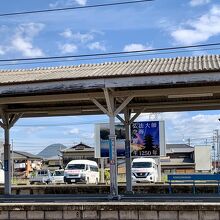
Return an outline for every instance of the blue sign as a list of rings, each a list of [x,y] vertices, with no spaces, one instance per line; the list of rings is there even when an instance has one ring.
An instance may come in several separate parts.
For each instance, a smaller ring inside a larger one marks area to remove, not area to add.
[[[8,160],[4,160],[4,169],[5,171],[9,171],[9,161]]]
[[[159,121],[151,121],[147,122],[135,122],[131,124],[131,146],[133,151],[132,152],[132,156],[159,156],[160,154],[160,142],[159,125]]]
[[[174,174],[172,175],[168,175],[168,180],[171,181],[194,181],[199,180],[197,181],[202,180],[220,180],[220,175],[218,174]]]

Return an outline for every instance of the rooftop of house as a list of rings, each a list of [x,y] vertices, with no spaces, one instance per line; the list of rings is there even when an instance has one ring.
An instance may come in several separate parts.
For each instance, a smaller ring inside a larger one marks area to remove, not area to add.
[[[66,152],[79,151],[94,151],[94,148],[87,145],[81,142],[81,143],[78,144],[71,147],[67,149],[62,150],[62,152]]]
[[[13,151],[13,158],[16,159],[23,159],[38,160],[42,160],[42,157],[26,152],[22,151]]]
[[[166,151],[168,154],[177,153],[189,153],[194,152],[194,147],[191,146],[186,144],[166,144]]]

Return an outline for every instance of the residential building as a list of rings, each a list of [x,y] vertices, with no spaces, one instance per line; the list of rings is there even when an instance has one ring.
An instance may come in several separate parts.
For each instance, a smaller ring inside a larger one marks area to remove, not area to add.
[[[194,152],[194,147],[191,146],[186,144],[166,144],[166,157],[162,157],[161,160],[161,172],[166,174],[173,173],[194,173],[195,171]]]
[[[30,173],[34,170],[38,170],[41,169],[42,163],[42,158],[33,154],[21,151],[15,151],[11,152],[11,157],[13,161],[13,176],[18,177],[24,178],[28,177]]]
[[[63,160],[63,165],[65,166],[69,161],[79,159],[84,159],[93,160],[97,162],[99,161],[94,157],[94,148],[82,143],[80,143],[67,149],[61,150],[61,152]]]

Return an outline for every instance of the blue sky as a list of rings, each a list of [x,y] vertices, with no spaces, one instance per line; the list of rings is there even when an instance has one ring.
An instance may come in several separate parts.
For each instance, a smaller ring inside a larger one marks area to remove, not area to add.
[[[73,55],[95,53],[136,50],[218,42],[220,42],[220,2],[216,0],[157,0],[145,3],[110,7],[48,13],[6,17],[0,17],[0,59],[24,58],[48,56]],[[15,149],[36,153],[49,144],[60,143],[70,146],[81,141],[94,146],[94,123],[107,122],[107,116],[95,116],[91,117],[65,117],[55,118],[21,119],[12,130],[11,135]],[[163,113],[157,117],[166,121],[166,138],[168,143],[183,143],[190,137],[192,144],[205,143],[205,138],[210,143],[214,129],[219,129],[220,125],[217,120],[220,116],[219,111],[205,111],[199,112]],[[80,6],[119,1],[83,0],[34,0],[30,1],[26,0],[13,1],[9,0],[2,0],[0,14],[19,11],[38,10],[50,8]],[[57,63],[43,63],[24,65],[6,65],[0,61],[0,69],[7,69],[28,68],[46,66],[75,65],[81,63],[88,63],[134,59],[145,59],[164,56],[162,57],[186,56],[219,53],[219,50],[207,51],[185,51],[185,53],[119,58],[103,60],[68,61]],[[150,115],[144,114],[138,120],[148,120]]]

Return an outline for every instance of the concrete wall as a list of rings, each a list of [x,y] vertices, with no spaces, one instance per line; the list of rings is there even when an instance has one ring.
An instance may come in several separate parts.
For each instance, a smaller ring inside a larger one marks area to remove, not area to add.
[[[220,204],[210,203],[205,204],[203,203],[161,203],[127,202],[96,202],[88,203],[82,203],[34,203],[6,204],[4,203],[0,205],[0,219],[26,220],[27,219],[49,220],[54,219],[64,220],[68,219],[87,220],[135,220],[215,220],[219,219],[220,213]]]
[[[12,194],[15,195],[25,195],[29,194],[33,195],[42,194],[98,194],[109,194],[110,190],[110,186],[108,185],[84,185],[78,184],[76,185],[42,185],[20,186],[13,186],[12,189]],[[133,187],[133,191],[138,194],[147,194],[151,193],[156,194],[165,194],[169,193],[169,188],[168,184],[155,184],[141,185],[141,184]],[[217,185],[210,185],[206,184],[204,185],[200,185],[196,186],[196,193],[217,193]],[[173,184],[172,189],[173,193],[191,193],[193,192],[192,185],[181,185]],[[122,194],[126,193],[126,189],[125,185],[119,185],[119,193]],[[0,194],[3,194],[4,190],[2,185],[0,188]]]

